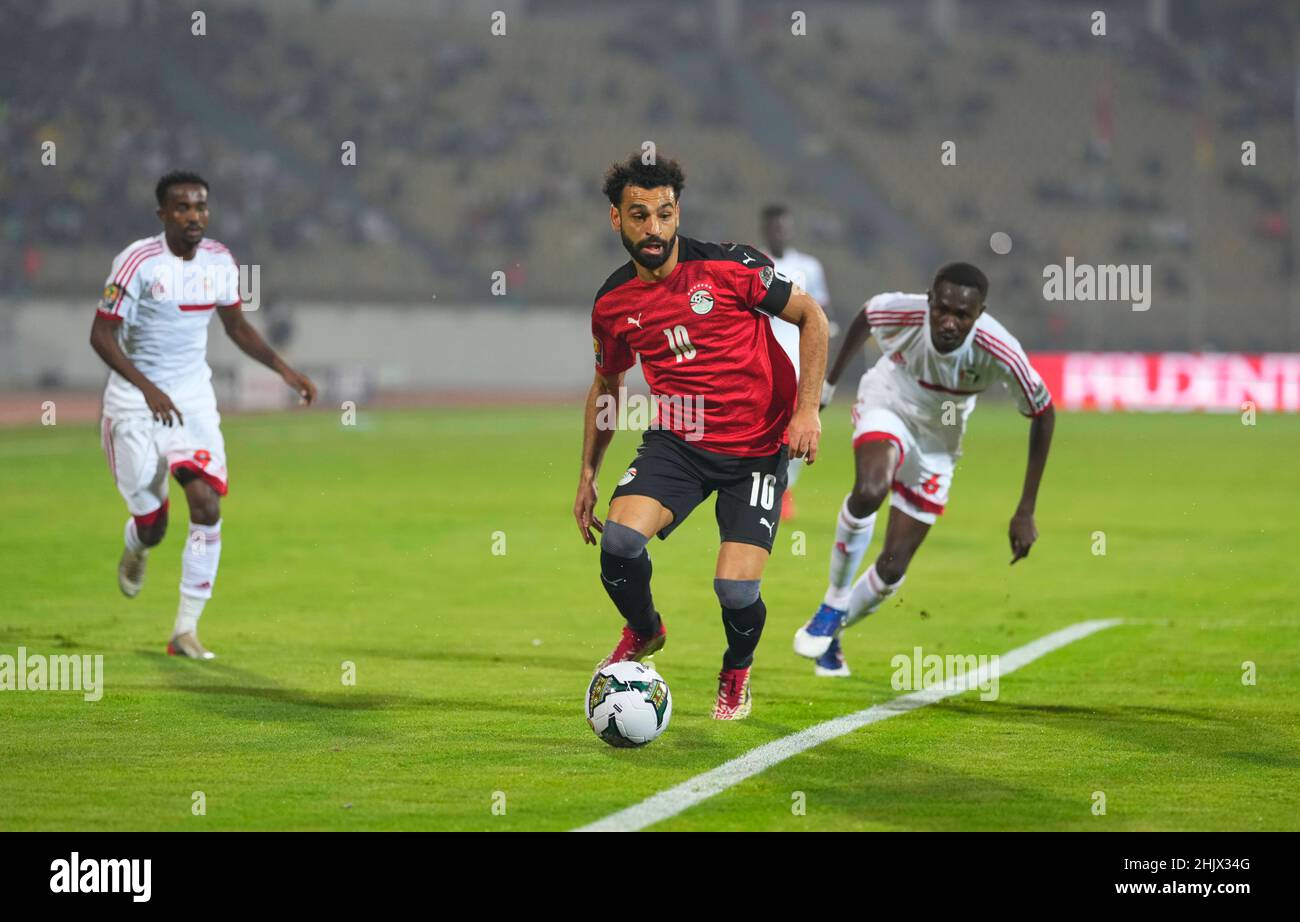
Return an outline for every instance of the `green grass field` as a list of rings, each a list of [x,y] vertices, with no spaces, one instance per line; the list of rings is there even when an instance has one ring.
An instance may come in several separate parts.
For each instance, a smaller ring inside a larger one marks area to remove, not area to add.
[[[1005,533],[1023,470],[1027,426],[1006,406],[983,406],[974,416],[949,506],[895,599],[845,637],[852,679],[820,680],[790,649],[791,634],[821,600],[835,511],[850,482],[846,405],[825,414],[824,455],[798,485],[799,519],[782,526],[763,589],[770,614],[754,670],[754,717],[734,724],[709,720],[723,638],[711,577],[717,537],[711,506],[701,508],[667,543],[654,542],[655,594],[671,636],[654,663],[672,686],[675,713],[666,735],[643,750],[614,750],[595,738],[581,716],[590,670],[616,639],[621,622],[599,586],[597,550],[582,544],[570,514],[578,466],[580,407],[364,413],[354,428],[325,413],[226,419],[233,490],[225,503],[221,571],[201,632],[220,660],[206,665],[163,656],[175,609],[185,504],[174,489],[173,531],[154,553],[143,594],[128,602],[114,582],[124,513],[90,425],[0,431],[0,653],[103,653],[106,693],[93,704],[74,692],[0,692],[0,829],[566,829],[594,821],[776,738],[892,698],[890,657],[903,652],[999,654],[1076,621],[1122,616],[1127,623],[1071,644],[1002,679],[999,700],[982,703],[974,692],[860,730],[788,760],[652,829],[1242,829],[1300,829],[1300,636],[1296,478],[1300,417],[1263,417],[1253,429],[1232,415],[1062,415],[1038,513],[1041,538],[1029,559],[1009,569]],[[632,454],[638,435],[619,434],[601,478],[603,503]],[[1257,685],[1243,685],[1243,662],[1256,663]],[[343,662],[355,663],[356,686],[342,684]],[[1105,532],[1106,555],[1093,554],[1094,532]],[[1093,815],[1095,791],[1105,792],[1106,814]],[[805,794],[806,815],[792,813],[795,791]],[[794,554],[797,530],[806,532],[806,555]],[[207,814],[191,811],[200,790]]]

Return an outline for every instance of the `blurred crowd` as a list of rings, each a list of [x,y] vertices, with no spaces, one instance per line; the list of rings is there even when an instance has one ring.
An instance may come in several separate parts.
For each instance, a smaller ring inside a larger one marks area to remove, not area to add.
[[[749,140],[717,41],[723,30],[704,4],[670,3],[658,10],[589,16],[572,4],[521,3],[513,34],[499,41],[483,23],[341,13],[326,2],[308,23],[256,5],[209,11],[204,37],[159,0],[135,0],[126,16],[109,17],[34,4],[0,5],[0,33],[12,37],[0,69],[0,294],[68,294],[97,284],[113,254],[132,239],[154,233],[152,184],[174,167],[198,169],[213,183],[213,233],[247,261],[277,262],[283,288],[306,298],[479,299],[496,268],[528,304],[581,304],[622,254],[604,223],[597,191],[602,168],[653,132],[688,154],[691,233],[754,239],[760,205],[787,199],[832,277],[857,283],[900,265],[870,215],[844,214]],[[1091,6],[968,2],[948,29],[936,28],[921,3],[831,4],[806,43],[787,41],[789,12],[782,5],[746,2],[732,53],[743,56],[814,124],[830,159],[854,169],[942,250],[986,253],[988,228],[995,225],[1043,263],[1069,253],[1095,262],[1149,260],[1167,292],[1183,293],[1202,285],[1284,292],[1293,275],[1295,13],[1289,5],[1251,0],[1170,4],[1169,35],[1115,11],[1104,44],[1082,28]],[[937,138],[980,138],[990,153],[954,190],[938,189],[916,154],[937,158]],[[1029,292],[1038,281],[1018,263],[999,280],[1013,291]],[[1262,150],[1256,170],[1239,170],[1239,138],[1256,138]],[[1196,266],[1216,266],[1213,284],[1196,276]],[[42,161],[45,142],[54,142],[55,166]],[[346,142],[355,145],[355,169],[346,164]]]

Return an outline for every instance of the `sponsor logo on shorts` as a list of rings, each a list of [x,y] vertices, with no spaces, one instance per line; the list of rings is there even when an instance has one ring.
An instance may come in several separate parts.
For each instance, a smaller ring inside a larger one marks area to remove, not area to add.
[[[631,482],[635,477],[637,473],[637,469],[634,467],[629,467],[623,476],[619,481],[617,485],[622,486]]]

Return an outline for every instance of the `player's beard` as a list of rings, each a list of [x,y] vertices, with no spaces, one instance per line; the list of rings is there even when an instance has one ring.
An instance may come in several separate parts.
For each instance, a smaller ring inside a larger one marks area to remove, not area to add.
[[[652,271],[658,269],[666,262],[673,251],[677,237],[676,233],[666,241],[659,240],[664,244],[662,255],[654,256],[645,254],[641,249],[650,238],[646,239],[635,245],[621,229],[620,234],[623,245],[633,260],[646,269]]]

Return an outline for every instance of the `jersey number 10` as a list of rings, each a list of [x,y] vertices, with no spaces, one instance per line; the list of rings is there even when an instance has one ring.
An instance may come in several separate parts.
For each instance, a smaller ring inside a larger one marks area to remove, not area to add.
[[[676,363],[692,359],[696,356],[696,348],[690,343],[687,330],[684,325],[679,325],[663,330],[669,342],[670,348],[676,356]]]

